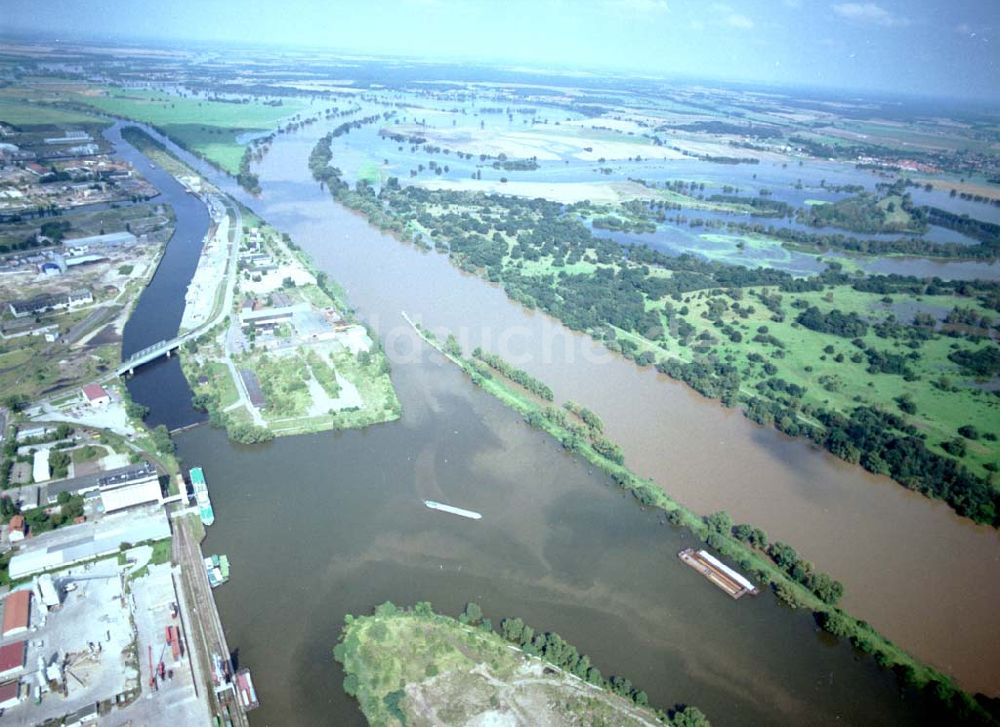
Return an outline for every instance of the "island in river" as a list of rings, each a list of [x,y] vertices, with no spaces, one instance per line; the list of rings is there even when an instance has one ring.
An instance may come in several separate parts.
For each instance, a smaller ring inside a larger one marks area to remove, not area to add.
[[[695,707],[681,705],[671,710],[670,723],[666,712],[649,706],[647,693],[621,676],[605,679],[589,658],[553,632],[538,633],[519,618],[504,619],[497,634],[477,604],[469,603],[458,620],[434,613],[429,603],[420,602],[411,609],[400,609],[389,601],[376,608],[371,616],[348,616],[333,655],[345,671],[344,691],[356,698],[369,724],[376,726],[439,724],[543,724],[555,727],[615,725],[645,727],[666,723],[682,727],[709,727],[709,720]]]

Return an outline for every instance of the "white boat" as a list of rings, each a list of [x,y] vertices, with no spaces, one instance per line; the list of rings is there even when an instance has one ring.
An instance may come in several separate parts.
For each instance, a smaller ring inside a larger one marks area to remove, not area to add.
[[[461,516],[469,519],[478,520],[482,518],[481,514],[477,512],[429,500],[424,501],[425,506],[431,509]]]

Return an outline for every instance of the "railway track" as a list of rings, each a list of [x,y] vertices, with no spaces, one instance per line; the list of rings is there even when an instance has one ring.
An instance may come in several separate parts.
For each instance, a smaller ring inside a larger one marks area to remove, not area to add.
[[[192,533],[188,521],[189,516],[174,518],[173,554],[174,562],[181,566],[181,584],[189,611],[190,633],[195,642],[195,658],[200,686],[206,690],[214,714],[227,715],[235,727],[249,727],[248,718],[239,703],[234,691],[215,681],[215,655],[220,656],[227,664],[230,677],[233,673],[230,660],[230,652],[204,567],[203,556],[200,545]]]

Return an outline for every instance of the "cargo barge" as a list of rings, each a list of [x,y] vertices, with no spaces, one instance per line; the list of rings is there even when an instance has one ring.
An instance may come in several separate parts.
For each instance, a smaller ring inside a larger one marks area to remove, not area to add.
[[[697,571],[714,584],[733,598],[737,599],[747,594],[756,595],[760,592],[757,587],[745,577],[727,566],[706,551],[689,548],[679,552],[678,556],[681,561]]]
[[[243,668],[236,672],[235,686],[241,706],[243,707],[244,711],[249,711],[260,706],[258,699],[252,680],[249,669]]]
[[[199,511],[199,515],[201,520],[204,525],[209,526],[213,524],[215,520],[214,511],[208,494],[207,485],[201,466],[190,469],[189,473]]]
[[[461,516],[469,519],[478,520],[482,518],[481,514],[477,512],[444,504],[430,500],[424,500],[425,506],[431,509],[440,511]]]

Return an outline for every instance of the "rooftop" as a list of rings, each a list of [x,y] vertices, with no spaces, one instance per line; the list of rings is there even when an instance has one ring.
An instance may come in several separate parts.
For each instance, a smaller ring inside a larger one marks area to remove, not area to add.
[[[42,534],[26,542],[25,547],[11,558],[9,565],[10,578],[17,579],[46,571],[59,569],[78,562],[92,559],[118,551],[121,544],[161,540],[171,536],[169,521],[163,509],[157,506],[146,510],[135,509],[125,513],[107,515],[99,520],[73,525]]]
[[[5,635],[13,631],[26,629],[29,624],[30,600],[31,592],[27,590],[19,590],[12,593],[4,600],[3,621],[2,631]]]
[[[90,402],[101,398],[109,397],[108,393],[100,384],[89,384],[83,387],[83,392],[85,396]]]
[[[25,662],[26,642],[23,640],[1,646],[0,648],[0,673],[5,673],[24,666]]]

